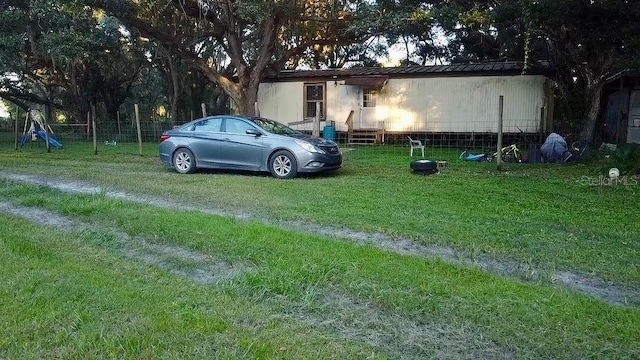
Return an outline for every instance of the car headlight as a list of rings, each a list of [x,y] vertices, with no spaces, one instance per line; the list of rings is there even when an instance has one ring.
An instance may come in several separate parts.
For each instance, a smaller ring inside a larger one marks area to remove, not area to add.
[[[312,153],[317,153],[324,154],[325,152],[321,149],[320,149],[308,142],[301,140],[295,140],[296,143],[305,150]]]

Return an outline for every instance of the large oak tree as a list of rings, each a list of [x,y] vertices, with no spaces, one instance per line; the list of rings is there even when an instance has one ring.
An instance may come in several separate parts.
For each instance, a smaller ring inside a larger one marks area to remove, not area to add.
[[[407,21],[396,21],[389,33],[395,38],[411,39],[416,48],[415,56],[422,59],[444,57],[446,61],[459,62],[497,60],[518,60],[523,62],[525,71],[544,71],[556,81],[560,94],[564,101],[579,105],[573,107],[573,117],[580,118],[582,140],[593,141],[595,127],[601,112],[602,89],[608,78],[624,69],[638,64],[640,51],[640,1],[626,0],[443,0],[439,1],[403,1],[394,5],[402,8]],[[434,27],[447,36],[448,42],[445,46],[434,44],[432,37]],[[378,0],[383,4],[389,0]]]
[[[143,2],[120,0],[85,0],[88,5],[102,9],[118,18],[128,26],[135,28],[173,54],[192,62],[193,66],[231,97],[240,113],[253,114],[259,83],[270,72],[277,72],[291,64],[296,64],[306,51],[315,47],[345,45],[363,41],[377,28],[371,25],[372,16],[377,14],[366,1],[354,0],[333,0],[329,1],[311,0],[266,1],[262,0],[152,0]],[[203,52],[203,48],[214,48],[218,51]],[[209,54],[222,52],[226,56],[218,57]]]
[[[136,44],[136,38],[127,38],[120,30],[120,24],[114,19],[94,13],[92,9],[73,1],[15,0],[1,3],[0,28],[0,78],[1,84],[0,97],[26,109],[38,104],[43,105],[49,110],[56,108],[64,110],[77,121],[84,122],[92,104],[102,103],[109,117],[115,119],[119,107],[130,94],[130,90],[145,59],[141,50]]]
[[[592,141],[601,106],[602,89],[607,79],[620,71],[637,63],[640,54],[640,2],[629,0],[522,0],[527,10],[529,29],[534,38],[546,44],[546,53],[542,57],[548,59],[555,78],[564,97],[577,97],[582,104],[584,119],[580,136],[581,140]],[[532,54],[533,60],[540,57]],[[536,52],[532,47],[528,52]]]

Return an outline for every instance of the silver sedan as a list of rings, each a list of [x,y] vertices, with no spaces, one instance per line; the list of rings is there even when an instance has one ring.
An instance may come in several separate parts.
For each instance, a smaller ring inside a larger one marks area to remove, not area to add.
[[[226,115],[220,115],[198,119],[164,132],[161,137],[160,158],[163,163],[174,168],[179,173],[194,173],[198,168],[248,170],[253,171],[269,171],[274,177],[285,179],[293,178],[299,173],[312,173],[338,170],[342,165],[342,153],[338,145],[333,141],[301,133],[273,120],[257,117]]]

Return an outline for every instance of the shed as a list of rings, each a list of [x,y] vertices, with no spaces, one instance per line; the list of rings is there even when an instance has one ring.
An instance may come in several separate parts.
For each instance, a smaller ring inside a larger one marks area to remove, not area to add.
[[[603,91],[604,114],[603,137],[604,142],[622,143],[626,141],[628,143],[640,143],[640,71],[637,69],[629,69],[620,72],[609,78],[605,83]]]
[[[354,129],[377,129],[387,132],[409,133],[424,132],[443,133],[497,133],[500,95],[504,100],[504,132],[522,132],[533,133],[549,130],[553,108],[552,81],[541,74],[523,74],[521,62],[490,62],[490,63],[380,68],[358,68],[315,70],[286,70],[273,77],[266,78],[261,82],[258,93],[258,104],[260,115],[280,121],[299,130],[311,131],[316,117],[324,124],[334,121],[337,131],[348,131]],[[349,129],[348,118],[351,122]]]

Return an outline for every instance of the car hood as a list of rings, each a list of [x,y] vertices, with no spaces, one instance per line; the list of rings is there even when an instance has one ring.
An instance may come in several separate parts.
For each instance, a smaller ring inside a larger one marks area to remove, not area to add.
[[[284,136],[286,136],[306,141],[316,146],[337,146],[337,145],[334,141],[302,133],[298,133],[294,134],[288,134]]]

